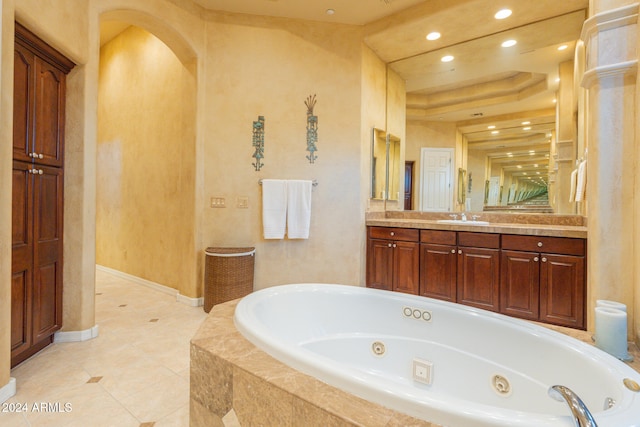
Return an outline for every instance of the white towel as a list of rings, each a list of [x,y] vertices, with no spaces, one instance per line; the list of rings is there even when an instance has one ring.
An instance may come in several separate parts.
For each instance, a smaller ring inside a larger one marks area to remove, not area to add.
[[[577,202],[585,200],[586,196],[586,190],[587,168],[587,160],[583,160],[578,167],[577,178],[575,201]]]
[[[287,184],[287,236],[291,239],[307,239],[309,234],[311,215],[311,207],[312,181],[304,180],[289,180]]]
[[[287,210],[287,189],[286,181],[282,180],[262,179],[263,219],[263,230],[265,239],[283,239],[285,234]]]
[[[570,191],[569,202],[574,202],[575,200],[576,191],[577,185],[577,177],[578,169],[576,169],[572,171],[570,181]]]

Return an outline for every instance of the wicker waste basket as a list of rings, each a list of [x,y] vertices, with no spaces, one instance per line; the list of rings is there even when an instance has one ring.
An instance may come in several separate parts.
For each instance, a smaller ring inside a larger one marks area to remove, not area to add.
[[[253,291],[255,248],[251,247],[230,248],[210,247],[205,250],[206,259],[205,266],[204,301],[204,311],[208,313],[214,305],[246,296]]]

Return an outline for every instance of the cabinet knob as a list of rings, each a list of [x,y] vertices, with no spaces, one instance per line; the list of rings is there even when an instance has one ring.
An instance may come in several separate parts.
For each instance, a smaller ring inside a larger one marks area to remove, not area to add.
[[[542,247],[543,245],[543,243],[542,242],[538,242],[537,245],[538,247]]]
[[[392,247],[392,243],[388,243],[388,247],[391,248]]]
[[[390,233],[390,236],[395,236],[395,234],[392,230]]]
[[[397,246],[394,242],[393,247],[394,248],[398,247]]]
[[[452,248],[451,253],[455,254],[457,252],[455,251],[457,250],[453,249]]]
[[[462,250],[458,250],[458,254],[462,254]]]
[[[41,159],[45,158],[44,157],[44,155],[42,154],[38,154],[38,158]]]
[[[540,261],[539,260],[539,257],[536,256],[536,258],[535,256],[533,260],[536,262]]]
[[[543,257],[542,260],[542,262],[547,262],[547,258],[545,257]]]
[[[33,152],[31,152],[28,154],[30,158],[31,156],[32,158],[37,156],[37,154]]]

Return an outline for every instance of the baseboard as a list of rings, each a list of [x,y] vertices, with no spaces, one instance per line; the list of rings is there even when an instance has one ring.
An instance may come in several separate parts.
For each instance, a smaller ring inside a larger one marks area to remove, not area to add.
[[[204,304],[204,298],[202,297],[198,298],[194,298],[185,296],[178,293],[176,297],[176,300],[181,303],[185,304],[192,307],[196,307],[203,306]]]
[[[176,289],[163,285],[126,273],[107,267],[99,265],[96,265],[96,269],[132,282],[164,293],[175,297],[178,302],[194,307],[203,306],[204,302],[204,298],[193,298],[182,295]]]
[[[91,328],[85,330],[79,331],[59,331],[54,334],[54,343],[75,342],[80,342],[89,340],[98,337],[98,325],[96,325]]]
[[[12,377],[10,377],[9,381],[7,384],[0,388],[0,403],[4,402],[15,395],[16,393],[16,379]]]

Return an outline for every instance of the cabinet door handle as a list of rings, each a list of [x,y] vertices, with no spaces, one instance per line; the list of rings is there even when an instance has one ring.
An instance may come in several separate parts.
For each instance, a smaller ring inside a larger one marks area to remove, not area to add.
[[[537,245],[538,247],[542,247],[543,245],[543,243],[542,242],[538,242]]]
[[[547,258],[546,257],[542,257],[542,262],[547,262]]]
[[[539,260],[539,257],[536,256],[536,258],[535,256],[533,260],[536,262],[540,261]]]

